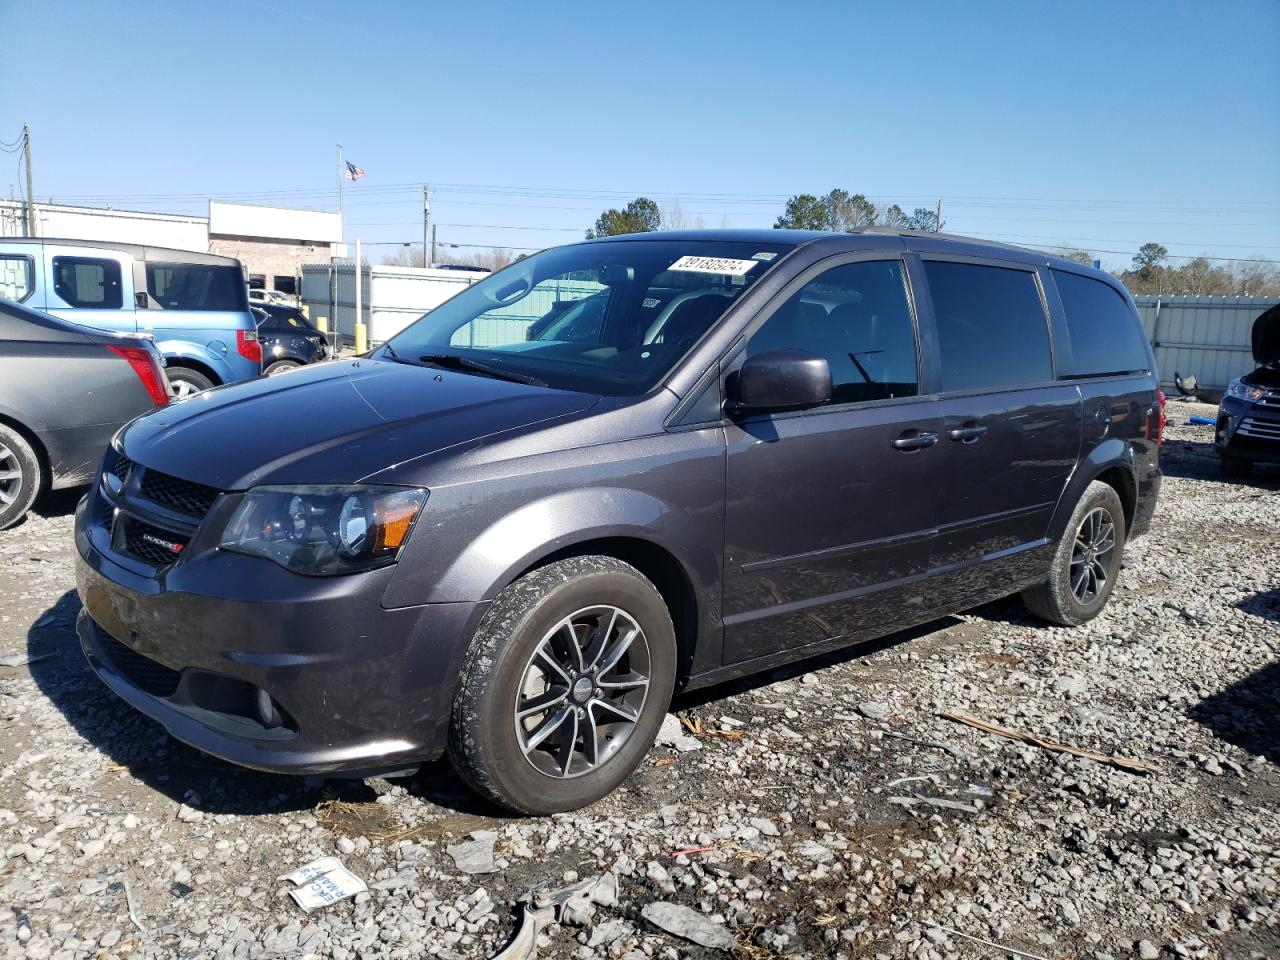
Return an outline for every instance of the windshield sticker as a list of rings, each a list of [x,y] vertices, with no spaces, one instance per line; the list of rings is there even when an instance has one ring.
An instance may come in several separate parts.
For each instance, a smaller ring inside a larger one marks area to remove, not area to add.
[[[647,297],[642,300],[642,307],[646,309],[652,309],[657,307],[662,302],[657,298]]]
[[[767,262],[771,261],[777,257],[777,252],[760,252],[753,255],[752,259],[754,260]]]
[[[736,276],[743,276],[757,264],[757,260],[745,260],[700,256],[682,256],[667,269],[677,271]]]

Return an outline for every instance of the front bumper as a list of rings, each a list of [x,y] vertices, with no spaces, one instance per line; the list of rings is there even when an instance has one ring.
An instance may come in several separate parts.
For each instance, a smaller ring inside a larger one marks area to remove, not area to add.
[[[487,605],[480,603],[433,604],[384,610],[380,602],[394,567],[346,577],[305,579],[255,558],[217,553],[186,558],[161,577],[144,576],[117,561],[95,541],[92,519],[96,490],[77,508],[75,573],[83,610],[76,629],[89,664],[109,688],[135,708],[161,723],[176,739],[235,764],[271,771],[311,774],[401,769],[442,754],[463,651]]]
[[[1221,456],[1234,459],[1280,463],[1280,410],[1274,406],[1265,406],[1228,396],[1221,401],[1215,428],[1215,449]]]

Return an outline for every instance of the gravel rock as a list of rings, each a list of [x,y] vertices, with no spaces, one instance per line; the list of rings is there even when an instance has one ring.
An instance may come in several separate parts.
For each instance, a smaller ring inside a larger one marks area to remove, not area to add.
[[[659,901],[648,904],[642,908],[641,914],[645,920],[668,933],[704,947],[726,950],[733,950],[737,945],[734,937],[723,925],[712,921],[702,914],[688,907],[670,902]]]

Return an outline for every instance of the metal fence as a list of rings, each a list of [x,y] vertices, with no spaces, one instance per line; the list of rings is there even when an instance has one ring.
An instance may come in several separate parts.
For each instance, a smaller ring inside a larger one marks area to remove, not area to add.
[[[1201,390],[1216,392],[1224,390],[1231,380],[1253,370],[1256,366],[1252,358],[1251,337],[1253,321],[1266,310],[1280,302],[1280,298],[1228,297],[1220,296],[1192,297],[1139,296],[1134,298],[1148,337],[1153,345],[1162,383],[1173,384],[1174,374],[1194,375]]]

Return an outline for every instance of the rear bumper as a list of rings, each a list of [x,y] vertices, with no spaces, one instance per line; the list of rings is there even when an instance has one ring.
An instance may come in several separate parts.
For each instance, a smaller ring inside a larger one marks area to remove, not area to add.
[[[76,577],[83,608],[76,629],[87,660],[106,685],[131,706],[161,723],[176,739],[233,763],[270,771],[309,774],[398,769],[441,755],[462,654],[486,605],[481,603],[436,604],[387,610],[379,603],[391,571],[336,578],[276,578],[271,570],[265,579],[276,580],[269,600],[261,596],[263,561],[237,556],[219,571],[209,570],[209,593],[192,591],[190,570],[182,590],[140,575],[111,560],[85,533],[86,503],[81,503],[76,522]],[[244,578],[242,599],[230,599],[237,578]]]

